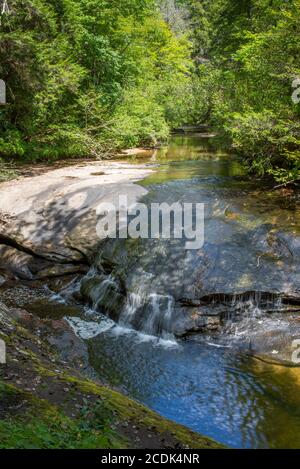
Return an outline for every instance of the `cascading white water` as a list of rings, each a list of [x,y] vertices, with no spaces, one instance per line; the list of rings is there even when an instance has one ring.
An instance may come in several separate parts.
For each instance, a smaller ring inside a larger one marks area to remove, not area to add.
[[[94,309],[98,309],[98,307],[103,301],[106,297],[106,296],[110,294],[111,288],[115,287],[115,283],[114,278],[110,276],[101,282],[101,283],[97,288],[97,297],[94,301],[92,305]]]
[[[146,301],[146,296],[141,293],[129,293],[127,299],[126,305],[122,313],[120,318],[120,322],[125,325],[130,324],[131,324],[134,318],[137,311],[145,305]]]
[[[118,325],[126,329],[133,329],[148,335],[155,336],[160,338],[169,339],[173,338],[172,331],[172,326],[173,312],[175,308],[175,301],[173,297],[167,293],[166,294],[153,292],[152,277],[153,276],[142,270],[135,277],[131,285],[131,290],[127,292],[123,286],[123,282],[120,277],[113,274],[106,276],[94,269],[90,271],[81,282],[81,295],[89,300],[89,305],[91,309],[107,316],[114,320]]]
[[[166,338],[170,338],[172,335],[172,316],[174,309],[174,298],[169,295],[163,295],[155,293],[150,293],[141,292],[137,293],[130,293],[127,298],[126,306],[121,314],[119,322],[125,326],[132,326],[146,334],[160,336]]]
[[[264,297],[262,292],[248,292],[250,293],[233,295],[230,302],[228,304],[228,309],[223,315],[223,320],[225,324],[223,331],[232,335],[237,336],[243,335],[246,336],[250,332],[261,326],[263,320],[265,325],[267,322],[268,312],[280,311],[282,307],[282,302],[280,297],[270,294]]]
[[[165,296],[154,293],[149,295],[150,304],[149,302],[149,310],[150,310],[145,319],[144,330],[146,333],[153,334],[155,331],[164,336],[171,333],[172,327],[172,313],[174,309],[174,300],[172,296]]]

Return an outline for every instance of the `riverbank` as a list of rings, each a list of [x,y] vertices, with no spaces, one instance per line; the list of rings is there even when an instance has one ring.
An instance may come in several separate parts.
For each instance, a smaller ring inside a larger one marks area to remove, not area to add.
[[[0,364],[0,448],[165,448],[217,448],[222,447],[210,439],[205,438],[161,417],[140,404],[112,389],[102,385],[96,379],[89,379],[81,373],[79,363],[76,369],[60,356],[59,350],[50,345],[50,337],[64,335],[63,343],[69,346],[69,355],[75,352],[77,359],[84,346],[68,328],[66,323],[52,320],[42,321],[21,310],[7,308],[0,302],[0,338],[6,342],[6,364]]]
[[[2,420],[0,428],[2,447],[12,447],[153,448],[215,448],[219,445],[159,416],[138,403],[99,383],[88,364],[86,346],[74,333],[62,316],[67,314],[66,307],[59,318],[55,317],[54,308],[51,315],[45,309],[45,304],[40,303],[32,314],[23,306],[46,295],[44,285],[52,280],[52,288],[58,290],[85,272],[93,256],[93,250],[99,242],[95,229],[97,220],[96,209],[100,202],[113,200],[121,193],[127,193],[133,202],[147,191],[133,183],[151,172],[149,168],[121,163],[77,162],[77,164],[47,171],[43,168],[31,175],[24,175],[13,181],[1,184],[1,235],[1,284],[0,299],[10,306],[0,305],[1,338],[7,343],[7,365],[1,365],[1,414]]]

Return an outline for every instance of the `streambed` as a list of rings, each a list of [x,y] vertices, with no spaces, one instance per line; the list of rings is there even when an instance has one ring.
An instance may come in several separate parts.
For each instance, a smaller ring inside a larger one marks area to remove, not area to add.
[[[101,248],[92,269],[78,287],[87,306],[83,319],[69,319],[75,330],[88,343],[90,362],[101,378],[165,416],[233,447],[300,447],[299,372],[292,362],[293,341],[300,338],[300,309],[298,299],[300,295],[300,225],[299,202],[297,195],[286,197],[270,188],[262,187],[262,183],[246,176],[237,160],[215,144],[213,140],[194,135],[174,137],[168,148],[157,151],[146,163],[160,166],[141,183],[149,192],[141,199],[145,203],[199,202],[205,204],[205,244],[201,250],[188,251],[184,249],[185,240],[108,240]],[[273,360],[286,362],[288,366],[273,364]]]

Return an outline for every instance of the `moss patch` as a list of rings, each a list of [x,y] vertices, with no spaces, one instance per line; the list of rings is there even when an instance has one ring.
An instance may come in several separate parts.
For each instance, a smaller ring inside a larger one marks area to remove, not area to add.
[[[88,407],[82,411],[80,416],[73,420],[68,417],[55,406],[48,403],[47,401],[36,398],[13,387],[0,382],[0,392],[1,402],[5,402],[12,411],[7,411],[0,422],[0,448],[21,448],[25,449],[34,448],[85,449],[123,448],[127,446],[124,440],[109,428],[112,416],[106,412],[105,416],[101,410],[101,406],[95,408],[93,412],[89,411]],[[26,404],[25,412],[15,414],[13,409],[24,404]]]

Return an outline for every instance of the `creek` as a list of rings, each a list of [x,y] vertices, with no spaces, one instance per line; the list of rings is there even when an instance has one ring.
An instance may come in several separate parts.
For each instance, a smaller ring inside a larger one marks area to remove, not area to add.
[[[175,135],[169,145],[145,160],[140,157],[131,161],[152,164],[156,170],[141,183],[148,191],[141,201],[145,203],[205,203],[205,242],[202,249],[189,251],[184,248],[185,239],[108,240],[102,245],[93,267],[79,287],[87,306],[84,318],[68,318],[74,329],[88,344],[90,363],[102,379],[165,416],[232,447],[255,448],[300,447],[300,369],[291,365],[292,341],[300,338],[299,294],[300,290],[300,216],[297,196],[286,197],[245,174],[239,162],[212,139],[196,135]]]

